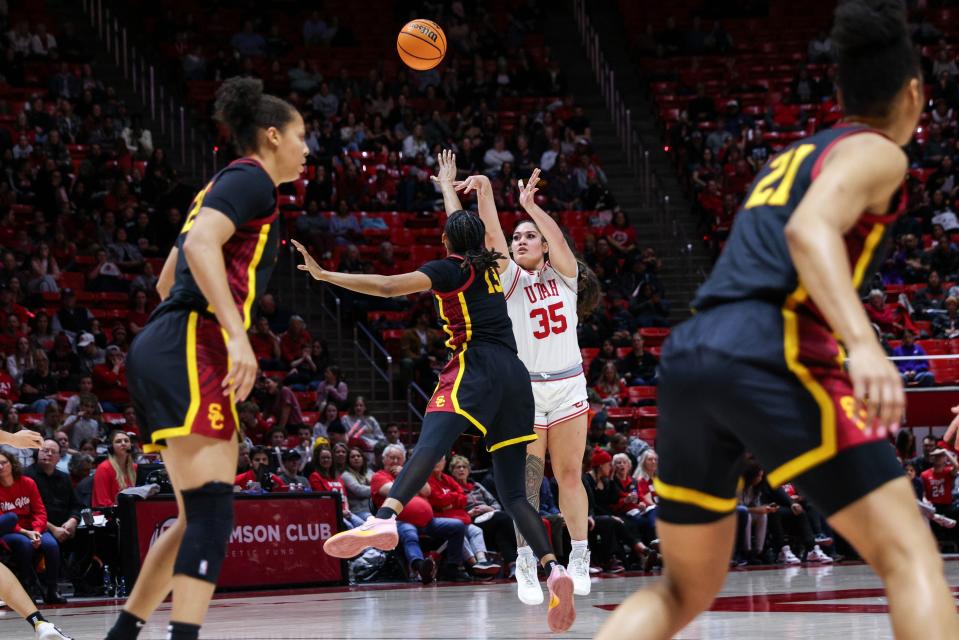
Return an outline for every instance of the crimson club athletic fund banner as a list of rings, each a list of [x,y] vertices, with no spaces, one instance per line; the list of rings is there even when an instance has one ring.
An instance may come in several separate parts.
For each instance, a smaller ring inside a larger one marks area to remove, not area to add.
[[[237,495],[233,530],[218,584],[220,588],[246,588],[344,583],[343,562],[327,555],[322,548],[324,541],[337,532],[340,500],[336,493],[295,493],[257,496]],[[176,518],[177,506],[172,496],[126,501],[120,506],[121,536],[125,550],[123,557],[128,584],[132,584],[149,549],[163,531],[172,526]],[[127,566],[136,562],[136,567]]]

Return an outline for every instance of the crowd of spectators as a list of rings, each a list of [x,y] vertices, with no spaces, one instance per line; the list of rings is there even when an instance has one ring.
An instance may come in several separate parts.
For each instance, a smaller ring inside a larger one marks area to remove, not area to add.
[[[508,3],[505,15],[492,14],[480,6],[466,12],[462,3],[421,3],[415,8],[403,5],[402,12],[429,14],[446,27],[450,48],[441,67],[417,74],[378,54],[379,46],[365,48],[366,37],[354,23],[315,11],[303,12],[296,21],[272,11],[247,11],[215,26],[218,33],[233,28],[232,38],[207,38],[212,28],[191,14],[175,14],[161,1],[148,19],[154,32],[166,34],[173,46],[160,47],[170,69],[187,84],[200,112],[209,108],[213,89],[223,79],[237,73],[263,78],[266,88],[296,104],[304,115],[310,151],[308,180],[285,187],[298,234],[325,258],[326,267],[348,272],[396,273],[417,266],[438,242],[438,229],[442,224],[442,197],[430,178],[439,149],[455,148],[461,175],[483,172],[490,176],[507,229],[519,218],[516,183],[538,166],[543,172],[542,205],[558,216],[606,290],[605,304],[583,328],[582,347],[598,347],[602,339],[613,336],[619,346],[628,346],[635,328],[669,325],[670,307],[657,273],[662,267],[653,250],[645,247],[609,190],[602,162],[593,149],[591,121],[571,95],[566,75],[542,42],[539,26],[543,13],[535,3]],[[374,301],[340,291],[348,304],[360,301],[360,309],[403,310],[407,315],[380,328],[400,330],[415,324],[419,307],[428,312],[428,327],[437,327],[430,301]],[[407,379],[429,380],[429,358],[439,355],[429,342],[403,342],[402,358]],[[344,51],[344,61],[334,65],[324,57],[328,51]]]
[[[138,421],[127,390],[124,356],[158,301],[155,288],[160,268],[179,232],[195,185],[186,185],[139,116],[96,76],[89,47],[70,26],[0,18],[0,73],[4,82],[0,97],[0,399],[3,430],[35,429],[47,438],[41,451],[3,449],[8,468],[23,469],[39,488],[29,516],[17,513],[17,525],[42,537],[40,551],[64,560],[59,576],[55,557],[46,554],[47,580],[70,576],[77,594],[100,592],[102,582],[92,567],[118,563],[115,538],[93,540],[81,514],[89,510],[111,514],[119,493],[145,481],[138,467],[158,461],[143,454]],[[631,385],[655,385],[655,360],[635,344],[639,329],[668,325],[669,306],[656,275],[662,265],[652,249],[645,249],[606,185],[606,175],[592,147],[590,121],[573,99],[564,74],[530,28],[540,14],[523,6],[509,17],[509,38],[502,40],[487,13],[468,14],[455,1],[444,16],[456,41],[443,68],[419,75],[372,65],[362,73],[317,69],[317,51],[354,42],[348,24],[311,14],[299,34],[257,18],[240,27],[225,52],[204,52],[200,25],[190,16],[168,16],[186,82],[217,81],[236,73],[253,73],[301,109],[308,124],[310,167],[303,181],[283,187],[284,207],[296,229],[341,270],[392,273],[411,267],[418,236],[395,232],[384,221],[392,211],[414,212],[425,240],[434,244],[440,199],[429,178],[437,149],[453,146],[462,173],[485,172],[493,178],[498,204],[509,220],[517,220],[515,181],[539,166],[544,172],[543,204],[556,213],[605,287],[606,303],[579,327],[582,347],[597,350],[604,340],[631,351],[617,371]],[[305,320],[269,294],[259,300],[250,337],[262,371],[252,396],[237,407],[244,438],[237,476],[238,491],[338,490],[344,497],[345,527],[365,517],[388,478],[371,490],[386,446],[399,456],[401,424],[380,425],[331,359],[325,341],[312,335]],[[463,540],[438,573],[451,579],[466,579],[461,563],[476,577],[507,570],[515,555],[515,541],[494,495],[462,473],[463,465],[486,466],[482,456],[472,456],[432,481],[451,494],[459,486],[466,499],[452,498],[458,515],[417,525],[444,539]],[[401,320],[388,327],[403,332],[404,380],[417,379],[428,389],[446,357],[430,299],[396,300]],[[433,556],[409,550],[411,573],[425,579],[436,574]],[[10,548],[24,582],[31,581],[33,554]],[[55,583],[47,582],[41,594],[57,602]]]
[[[770,14],[747,22],[715,21],[710,28],[696,17],[683,28],[670,18],[658,29],[651,22],[634,43],[639,62],[648,72],[665,131],[666,145],[678,171],[685,179],[705,242],[718,255],[723,247],[745,191],[770,157],[790,142],[836,124],[842,115],[837,101],[833,47],[827,31],[828,13],[812,13],[788,30]],[[863,305],[891,355],[918,357],[897,362],[907,385],[953,384],[959,375],[951,366],[920,357],[953,352],[947,341],[959,337],[959,245],[959,220],[955,212],[959,192],[956,165],[959,99],[955,48],[942,21],[948,18],[932,10],[911,12],[911,24],[927,85],[928,104],[914,138],[907,148],[911,167],[904,187],[909,207],[893,228],[893,239]],[[775,33],[777,26],[787,34],[782,41],[772,42],[763,32]],[[806,42],[796,39],[805,32]]]

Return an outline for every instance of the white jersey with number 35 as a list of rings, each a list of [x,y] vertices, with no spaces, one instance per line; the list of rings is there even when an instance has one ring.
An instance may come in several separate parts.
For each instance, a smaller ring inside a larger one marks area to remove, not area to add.
[[[560,275],[548,261],[540,272],[526,271],[510,258],[506,270],[500,275],[520,359],[531,373],[547,373],[564,371],[582,362],[577,336],[577,279]]]

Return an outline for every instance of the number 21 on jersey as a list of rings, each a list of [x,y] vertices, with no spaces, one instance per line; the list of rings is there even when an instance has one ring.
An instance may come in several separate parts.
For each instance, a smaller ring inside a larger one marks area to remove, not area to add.
[[[754,187],[743,209],[748,209],[759,206],[782,206],[787,204],[796,175],[803,161],[816,147],[812,144],[803,144],[786,151],[771,160],[769,166],[770,170]]]

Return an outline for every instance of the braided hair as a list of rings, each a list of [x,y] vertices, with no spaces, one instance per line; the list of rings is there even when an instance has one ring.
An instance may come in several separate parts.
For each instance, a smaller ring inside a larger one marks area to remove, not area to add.
[[[465,272],[471,265],[478,273],[484,273],[490,270],[496,271],[498,261],[505,258],[501,253],[485,247],[485,224],[478,216],[463,210],[456,210],[448,218],[444,230],[452,251],[465,257],[461,267]]]

